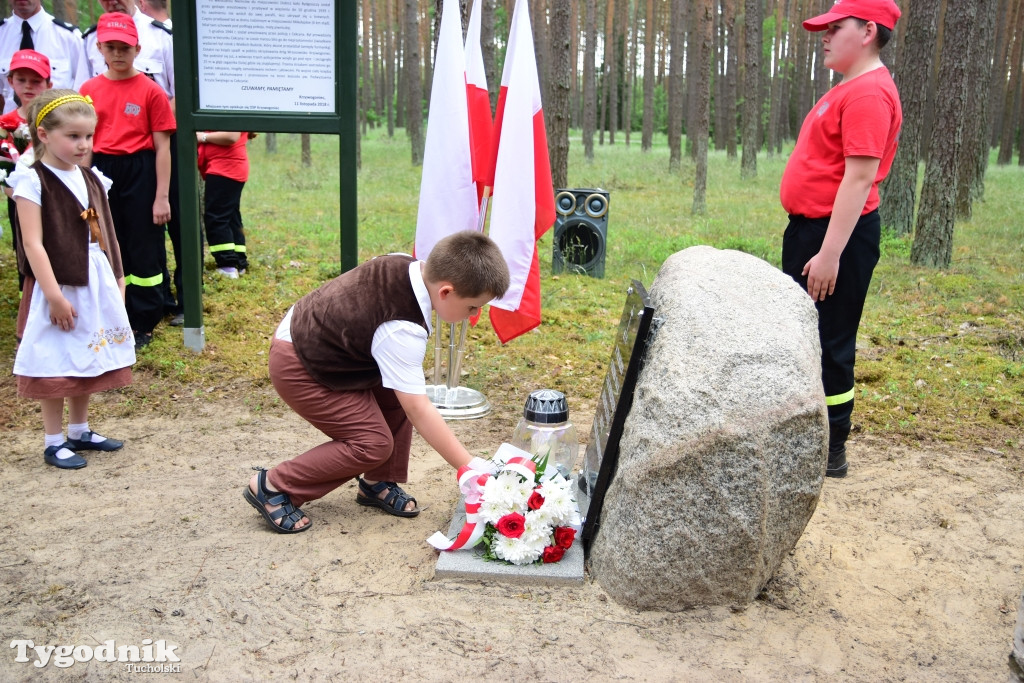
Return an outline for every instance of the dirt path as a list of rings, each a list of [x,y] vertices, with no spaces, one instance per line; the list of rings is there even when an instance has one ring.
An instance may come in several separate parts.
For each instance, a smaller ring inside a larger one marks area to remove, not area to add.
[[[3,504],[0,681],[39,680],[40,670],[16,659],[15,640],[30,639],[37,645],[143,644],[144,638],[178,645],[180,680],[352,679],[450,681],[478,675],[495,680],[680,680],[817,679],[839,675],[854,680],[1005,680],[1016,605],[1024,585],[1024,497],[1019,452],[904,449],[862,438],[851,444],[851,476],[826,483],[821,501],[804,535],[760,600],[746,606],[640,613],[618,606],[591,580],[573,589],[433,581],[436,554],[424,541],[433,531],[446,529],[457,497],[453,473],[416,437],[410,490],[428,509],[414,520],[401,520],[355,504],[353,483],[305,508],[317,524],[309,533],[283,537],[270,533],[240,495],[254,465],[271,465],[319,441],[315,432],[291,414],[252,414],[241,401],[187,407],[173,417],[107,418],[96,428],[129,441],[121,453],[92,455],[85,470],[62,473],[43,464],[37,431],[8,432],[0,458]],[[45,669],[46,680],[121,680],[135,677],[124,664],[93,661],[59,669],[51,661]],[[473,451],[492,451],[512,431],[507,419],[489,418],[454,425]]]

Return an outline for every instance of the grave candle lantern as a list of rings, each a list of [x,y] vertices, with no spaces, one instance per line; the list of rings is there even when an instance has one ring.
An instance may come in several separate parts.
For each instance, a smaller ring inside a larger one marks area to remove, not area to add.
[[[542,389],[531,392],[524,407],[523,417],[515,428],[511,441],[512,445],[541,458],[548,455],[548,468],[554,468],[564,477],[568,479],[577,459],[579,446],[575,428],[568,418],[568,408],[565,395],[558,390]]]

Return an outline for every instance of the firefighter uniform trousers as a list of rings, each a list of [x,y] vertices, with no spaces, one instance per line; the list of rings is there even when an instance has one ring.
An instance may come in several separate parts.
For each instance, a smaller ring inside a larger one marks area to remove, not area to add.
[[[880,219],[878,211],[874,210],[860,217],[841,256],[834,293],[815,304],[819,314],[819,334],[822,352],[822,376],[830,427],[829,450],[834,453],[843,447],[849,434],[854,403],[854,372],[857,332],[872,275],[880,254]],[[790,276],[806,291],[807,278],[801,274],[806,263],[821,250],[830,217],[812,219],[792,214],[783,238],[782,259],[783,271]]]
[[[164,303],[166,262],[165,225],[153,223],[153,205],[156,194],[156,156],[153,150],[145,150],[126,155],[94,153],[93,164],[113,182],[108,195],[115,231],[121,251],[126,287],[126,308],[132,329],[137,333],[151,333],[164,315]]]

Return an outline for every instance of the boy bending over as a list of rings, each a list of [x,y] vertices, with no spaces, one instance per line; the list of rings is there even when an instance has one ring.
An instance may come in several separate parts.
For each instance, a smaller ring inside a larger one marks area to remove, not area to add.
[[[413,427],[456,470],[474,460],[426,396],[423,363],[430,332],[431,311],[436,311],[441,321],[452,323],[467,319],[488,302],[503,295],[510,284],[507,266],[498,246],[482,233],[464,230],[438,242],[425,262],[397,254],[378,257],[332,280],[299,300],[286,314],[271,342],[269,365],[271,381],[281,397],[295,412],[332,439],[253,477],[243,495],[277,533],[297,533],[310,528],[312,522],[299,508],[303,503],[320,498],[355,477],[359,481],[358,502],[404,518],[420,514],[415,500],[398,485],[406,482]]]

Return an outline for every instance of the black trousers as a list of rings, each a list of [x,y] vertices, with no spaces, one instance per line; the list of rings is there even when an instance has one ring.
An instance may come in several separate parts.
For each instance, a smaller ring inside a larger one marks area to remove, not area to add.
[[[844,445],[850,430],[854,398],[854,371],[857,333],[872,275],[880,255],[880,218],[877,209],[861,217],[840,257],[839,268],[834,293],[816,304],[819,317],[819,334],[822,351],[822,377],[830,423],[830,449],[835,450]],[[807,280],[801,273],[806,263],[821,250],[830,217],[811,219],[801,216],[792,216],[783,237],[782,269],[806,290]]]
[[[131,326],[137,333],[151,333],[164,315],[164,298],[166,265],[165,226],[152,221],[154,203],[156,195],[156,157],[154,151],[148,150],[126,155],[93,154],[93,164],[114,182],[108,194],[115,231],[121,252],[126,285],[126,308]]]
[[[248,267],[245,238],[240,210],[241,196],[245,183],[221,176],[208,174],[205,179],[204,218],[208,245],[218,267],[235,267],[241,269]]]

